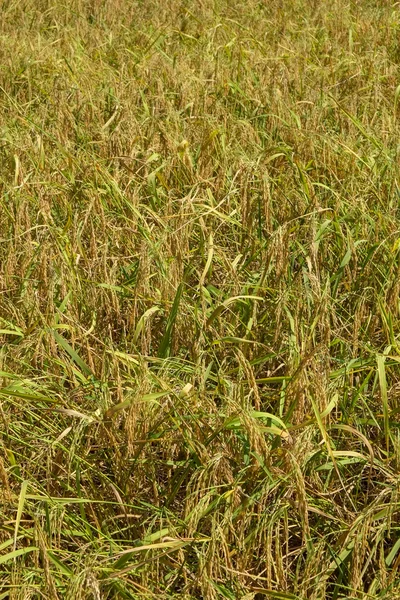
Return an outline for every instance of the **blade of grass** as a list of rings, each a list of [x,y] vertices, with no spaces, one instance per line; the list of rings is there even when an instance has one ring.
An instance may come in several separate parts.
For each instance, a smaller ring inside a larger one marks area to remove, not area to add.
[[[14,552],[16,549],[19,528],[25,503],[27,489],[28,487],[28,481],[26,480],[22,482],[18,503],[14,535]]]
[[[386,357],[381,355],[377,355],[377,361],[378,375],[381,395],[381,399],[383,408],[384,428],[384,432],[386,445],[386,451],[389,452],[389,444],[391,436],[390,431],[389,412],[388,399],[387,386],[385,364]]]
[[[160,358],[166,358],[170,355],[170,351],[172,342],[172,338],[173,330],[178,313],[180,303],[183,292],[184,286],[183,282],[178,287],[175,297],[167,323],[165,332],[161,340],[158,351],[157,356]]]

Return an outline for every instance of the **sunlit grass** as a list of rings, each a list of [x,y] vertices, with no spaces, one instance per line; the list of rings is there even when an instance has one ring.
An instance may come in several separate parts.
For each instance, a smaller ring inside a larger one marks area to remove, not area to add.
[[[0,378],[0,598],[90,600],[159,598],[257,600],[266,597],[285,599],[400,598],[400,502],[398,493],[400,368],[399,47],[400,17],[396,6],[378,1],[318,3],[205,0],[201,2],[25,1],[0,3]]]

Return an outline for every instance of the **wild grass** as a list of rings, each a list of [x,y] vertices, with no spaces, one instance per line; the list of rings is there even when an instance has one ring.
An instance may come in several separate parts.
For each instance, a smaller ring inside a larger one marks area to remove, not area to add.
[[[0,1],[0,380],[0,599],[225,599],[259,600],[264,597],[296,600],[400,598],[400,418],[400,196],[399,179],[400,15],[397,4],[378,0],[321,2],[241,0],[161,1],[75,0]]]

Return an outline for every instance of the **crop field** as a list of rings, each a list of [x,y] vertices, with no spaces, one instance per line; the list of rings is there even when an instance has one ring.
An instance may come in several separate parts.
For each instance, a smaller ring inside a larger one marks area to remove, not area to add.
[[[400,599],[400,4],[386,0],[70,0],[0,0],[0,600],[263,600]]]

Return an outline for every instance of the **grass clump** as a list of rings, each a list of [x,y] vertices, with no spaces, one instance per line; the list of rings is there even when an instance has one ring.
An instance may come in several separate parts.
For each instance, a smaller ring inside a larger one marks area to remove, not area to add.
[[[314,3],[207,0],[200,2],[122,1],[1,2],[0,45],[0,380],[0,599],[243,599],[400,598],[399,399],[400,223],[399,200],[399,15],[396,6],[379,1]]]

